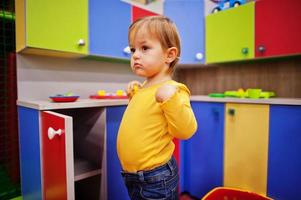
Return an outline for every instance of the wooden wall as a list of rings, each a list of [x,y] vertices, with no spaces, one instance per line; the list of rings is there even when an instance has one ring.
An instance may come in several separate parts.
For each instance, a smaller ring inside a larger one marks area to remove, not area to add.
[[[132,80],[138,80],[142,79],[134,75],[129,65],[128,64],[105,62],[87,59],[61,58],[55,57],[24,54],[17,54],[17,76],[18,100],[47,100],[50,95],[63,94],[70,91],[84,99],[88,99],[91,94],[96,94],[98,90],[105,90],[109,93],[113,93],[117,90],[120,89],[124,90],[129,82]]]
[[[272,59],[251,61],[235,63],[230,63],[208,66],[203,66],[196,68],[179,68],[176,72],[176,79],[189,87],[193,95],[206,95],[215,92],[223,92],[227,90],[236,90],[240,88],[246,89],[249,88],[260,88],[266,91],[274,91],[278,97],[301,98],[301,56],[296,57],[292,57]]]

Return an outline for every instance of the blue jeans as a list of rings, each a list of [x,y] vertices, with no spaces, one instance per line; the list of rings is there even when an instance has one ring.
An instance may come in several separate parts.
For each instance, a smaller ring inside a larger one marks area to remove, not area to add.
[[[178,169],[176,161],[173,156],[167,163],[154,169],[147,171],[139,171],[136,173],[127,173],[122,171],[121,173],[125,182],[128,192],[129,196],[131,200],[179,200],[178,193],[178,186],[179,180]]]

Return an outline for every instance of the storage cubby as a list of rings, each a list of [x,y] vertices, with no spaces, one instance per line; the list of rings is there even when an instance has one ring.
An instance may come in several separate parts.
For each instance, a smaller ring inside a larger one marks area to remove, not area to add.
[[[104,151],[105,125],[105,113],[104,108],[79,108],[75,109],[62,109],[52,111],[57,113],[72,117],[73,141],[73,151],[75,195],[76,199],[83,199],[82,197],[86,197],[84,199],[99,199],[101,186],[102,163]]]
[[[75,199],[78,200],[82,200],[87,199],[92,200],[96,199],[99,200],[100,198],[100,189],[101,175],[97,175],[95,176],[94,176],[77,181],[76,180],[75,187]]]

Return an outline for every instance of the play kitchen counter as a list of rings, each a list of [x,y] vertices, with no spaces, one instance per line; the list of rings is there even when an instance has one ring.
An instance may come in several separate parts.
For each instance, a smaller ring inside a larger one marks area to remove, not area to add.
[[[180,150],[180,191],[186,190],[196,196],[201,197],[215,187],[220,186],[236,187],[267,195],[275,199],[292,199],[301,195],[298,182],[301,178],[300,170],[301,166],[300,154],[301,150],[301,100],[276,98],[264,99],[216,98],[204,96],[191,96],[191,104],[198,122],[198,130],[192,138],[186,141],[181,141]],[[53,103],[49,101],[18,101],[20,155],[21,171],[21,182],[23,199],[110,199],[129,200],[120,172],[120,166],[116,150],[116,142],[119,125],[126,107],[128,100],[108,100],[81,99],[71,103]],[[280,182],[285,183],[288,187],[277,187]]]
[[[191,97],[191,101],[210,102],[215,102],[234,103],[241,103],[260,104],[269,104],[288,105],[301,105],[301,98],[267,98],[269,99],[262,98],[258,99],[244,98],[232,98],[228,97],[222,98],[215,98],[207,96],[199,95],[198,97],[197,95]]]
[[[35,200],[46,199],[66,199],[70,200],[77,199],[105,199],[119,199],[118,195],[125,195],[126,191],[120,175],[121,170],[116,151],[116,141],[119,125],[128,100],[110,100],[80,99],[75,102],[65,103],[54,103],[50,101],[19,100],[17,103],[18,107],[20,155],[20,162],[22,195],[23,199]],[[114,189],[118,186],[118,190]]]
[[[110,106],[127,105],[128,101],[127,99],[121,100],[106,100],[86,99],[80,99],[74,102],[60,103],[52,102],[48,100],[19,100],[17,101],[17,105],[35,109],[40,110],[49,110],[60,109],[79,108],[100,107]]]
[[[239,188],[265,195],[275,199],[298,199],[301,195],[300,184],[301,174],[300,170],[301,166],[300,154],[301,150],[301,99],[272,98],[266,99],[232,98],[214,98],[206,96],[191,96],[191,104],[193,109],[198,123],[198,129],[194,136],[190,139],[181,143],[182,159],[182,173],[181,190],[186,190],[196,196],[201,197],[215,187],[221,186]]]
[[[18,100],[17,105],[35,109],[40,110],[66,109],[71,108],[80,108],[114,106],[123,105],[127,105],[128,101],[127,99],[119,100],[107,100],[85,99],[79,99],[78,101],[69,103],[58,103],[52,102],[48,100]],[[191,97],[191,101],[210,102],[222,102],[227,103],[225,102],[239,103],[262,104],[297,105],[301,105],[301,98],[271,98],[267,99],[261,98],[262,99],[239,98],[228,98],[230,97],[222,98],[214,98],[203,95],[195,95]]]

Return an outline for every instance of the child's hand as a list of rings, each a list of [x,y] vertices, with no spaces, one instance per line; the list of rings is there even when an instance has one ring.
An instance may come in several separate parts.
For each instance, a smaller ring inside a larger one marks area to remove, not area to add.
[[[127,96],[131,98],[136,92],[138,89],[142,87],[142,84],[138,81],[132,81],[128,83],[126,91],[127,95]]]
[[[177,87],[172,85],[164,84],[166,85],[164,85],[159,88],[158,89],[155,95],[156,101],[160,103],[168,99],[172,96],[173,96],[176,91],[177,91]]]

